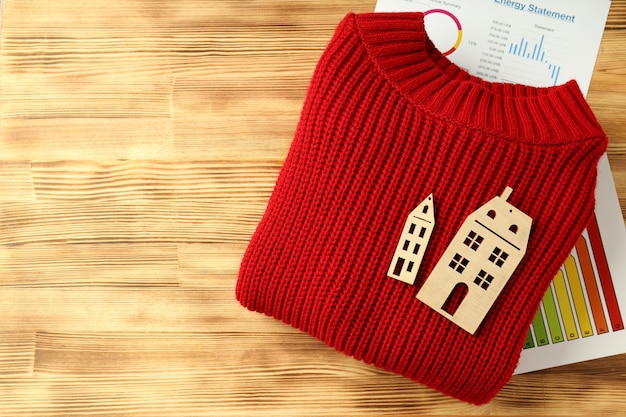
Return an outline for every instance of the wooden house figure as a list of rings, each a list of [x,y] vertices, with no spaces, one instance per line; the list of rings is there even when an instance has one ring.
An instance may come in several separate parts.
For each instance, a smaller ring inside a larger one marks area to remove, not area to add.
[[[513,189],[507,186],[502,195],[494,198],[468,216],[418,293],[417,298],[473,335],[524,256],[530,234],[532,219],[507,201]]]
[[[387,274],[390,277],[412,285],[416,279],[418,270],[423,258],[435,224],[434,206],[433,193],[426,197],[418,206],[409,213]]]

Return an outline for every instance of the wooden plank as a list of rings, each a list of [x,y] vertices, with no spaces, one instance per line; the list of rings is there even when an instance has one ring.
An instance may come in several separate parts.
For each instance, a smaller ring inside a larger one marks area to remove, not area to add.
[[[112,244],[49,245],[29,244],[6,247],[0,253],[0,287],[61,287],[97,285],[102,286],[148,288],[153,287],[174,287],[179,285],[178,276],[177,244],[140,244],[114,243]]]
[[[139,35],[135,27],[111,29],[79,29],[73,26],[50,29],[45,31],[20,28],[3,28],[4,62],[8,74],[27,74],[31,76],[90,78],[96,83],[98,77],[114,76],[122,80],[129,77],[143,77],[147,79],[172,75],[202,78],[205,82],[214,80],[205,78],[207,74],[221,76],[233,79],[255,77],[265,83],[276,84],[277,79],[282,76],[287,81],[297,75],[296,79],[308,78],[310,72],[334,28],[332,25],[294,27],[287,33],[283,26],[265,26],[246,36],[235,28],[217,27],[207,19],[202,26],[171,28],[148,28]],[[285,60],[285,51],[289,51],[289,60]],[[304,84],[300,83],[295,90],[302,89]]]
[[[307,84],[316,62],[336,24],[347,11],[363,8],[357,1],[349,8],[314,5],[308,2],[297,2],[287,9],[279,1],[271,14],[264,14],[249,22],[245,17],[251,6],[225,1],[220,8],[182,2],[158,7],[137,1],[129,2],[124,9],[83,5],[74,9],[71,1],[53,7],[25,2],[8,2],[5,12],[6,20],[13,21],[12,15],[28,12],[30,22],[13,27],[9,24],[4,26],[4,72],[42,78],[40,82],[28,82],[39,94],[31,94],[34,106],[8,100],[6,114],[29,108],[27,117],[42,117],[41,113],[54,113],[54,107],[44,98],[57,96],[59,104],[69,102],[63,94],[55,91],[82,82],[106,92],[109,88],[98,79],[112,76],[117,80],[132,79],[139,81],[160,76],[191,76],[192,84],[186,83],[172,103],[179,116],[175,120],[178,157],[245,157],[253,154],[275,159],[283,159],[296,125]],[[29,146],[22,155],[37,159],[31,152],[50,146],[41,153],[46,156],[59,154],[65,144],[67,121],[37,130],[38,135],[46,134],[40,143],[30,146],[21,142],[20,147]],[[143,157],[160,157],[160,149],[145,146],[146,139],[153,137],[152,144],[162,142],[163,121],[138,121],[142,126],[130,126],[131,131],[146,131],[145,123],[157,125],[155,131],[142,138],[141,148],[159,154],[145,153]],[[32,125],[11,121],[1,136],[6,137],[25,136],[33,130]],[[295,25],[293,12],[299,9],[335,15],[322,20],[314,15]],[[68,97],[77,110],[67,109],[69,115],[87,117],[90,103],[85,103],[76,97]],[[128,135],[129,125],[118,128],[112,123],[105,131],[113,134],[102,139],[114,143],[119,135]],[[129,146],[111,146],[103,152],[114,157],[128,158]],[[89,143],[75,142],[70,145],[78,152],[89,154]],[[196,97],[203,95],[216,105],[208,106],[188,98],[192,93]],[[133,117],[133,112],[114,108],[108,108],[108,113]],[[267,86],[253,103],[251,93],[261,85]],[[283,90],[293,97],[286,100],[276,93]],[[115,30],[102,23],[115,18]],[[125,100],[115,100],[123,106],[133,106]],[[278,110],[281,114],[267,114],[271,108]],[[240,18],[229,22],[231,13]],[[140,34],[136,33],[141,26],[147,29]],[[7,81],[9,86],[25,84]],[[247,36],[252,26],[258,29]],[[216,108],[223,110],[217,113],[209,111]],[[92,154],[103,155],[102,149]],[[44,21],[46,30],[40,30]],[[107,117],[106,111],[99,116]]]
[[[5,202],[34,202],[34,193],[31,172],[31,165],[30,161],[0,161],[0,203]]]
[[[335,23],[349,11],[372,11],[375,3],[372,1],[344,0],[340,2],[327,4],[305,0],[292,0],[286,4],[284,0],[268,0],[260,2],[243,2],[232,0],[222,1],[217,7],[213,2],[189,0],[161,2],[154,0],[126,0],[122,8],[118,4],[99,1],[86,3],[79,0],[65,0],[53,3],[36,0],[5,0],[3,12],[3,28],[52,29],[72,27],[86,30],[99,29],[134,28],[138,30],[168,27],[180,27],[191,28],[208,25],[220,28],[228,27],[249,28],[257,26],[283,25],[290,26],[305,25],[310,22],[330,22]],[[25,15],[31,18],[22,20]]]
[[[608,157],[611,170],[622,212],[626,225],[626,139],[622,142],[624,151],[620,152],[614,152],[609,154]]]
[[[61,161],[48,163],[34,163],[32,169],[34,191],[37,199],[37,203],[11,203],[0,207],[0,222],[5,232],[0,237],[0,243],[13,245],[38,242],[75,243],[153,242],[202,242],[247,241],[261,217],[279,171],[280,163],[258,162],[203,162],[115,161],[109,162]]]
[[[598,55],[587,98],[588,102],[609,138],[609,152],[626,152],[626,133],[623,128],[622,116],[623,110],[623,98],[626,94],[626,85],[621,81],[624,76],[624,67],[622,63],[626,61],[626,50],[620,46],[626,42],[626,30],[607,30],[604,34]],[[617,11],[624,8],[624,2],[613,2],[609,16],[609,21],[617,22]],[[623,14],[620,18],[623,22]]]
[[[610,31],[626,29],[626,2],[618,1],[611,4],[610,12],[607,20],[606,29]]]
[[[227,159],[267,158],[276,160],[284,158],[296,128],[305,92],[304,86],[312,71],[313,65],[308,65],[304,75],[298,76],[284,71],[270,70],[266,58],[261,55],[262,64],[248,63],[251,67],[270,73],[261,76],[257,73],[242,73],[242,68],[229,68],[229,75],[219,74],[207,81],[197,78],[177,78],[173,95],[174,128],[177,154],[182,158],[196,158],[201,155],[213,158],[217,157]],[[267,82],[278,77],[284,80],[287,87],[277,87],[275,81]]]
[[[243,242],[248,241],[263,214],[266,204],[253,202],[244,204],[236,201],[187,201],[169,200],[147,201],[143,200],[131,201],[87,201],[76,201],[28,204],[8,203],[0,207],[0,226],[4,230],[0,237],[0,245],[20,245],[30,243],[99,243],[141,242],[146,243],[189,242]]]
[[[173,149],[173,132],[171,128],[171,98],[173,77],[165,77],[146,80],[133,78],[102,77],[87,80],[71,76],[62,78],[34,75],[15,75],[7,76],[5,71],[1,80],[2,86],[0,105],[3,119],[0,125],[0,143],[6,151],[4,158],[21,159],[47,159],[57,157],[102,157],[107,154],[113,157],[141,157],[147,150],[152,158],[161,155],[163,150]],[[129,144],[129,138],[137,139]],[[81,130],[84,136],[77,135]]]
[[[35,333],[7,332],[0,332],[0,385],[5,381],[15,378],[32,377],[33,373],[35,354]]]
[[[479,407],[457,402],[434,391],[334,352],[326,356],[327,349],[323,344],[305,335],[295,334],[286,341],[272,334],[260,334],[255,340],[241,334],[230,334],[228,340],[194,333],[157,333],[140,335],[132,333],[38,333],[36,339],[36,378],[10,381],[3,385],[0,400],[6,405],[5,412],[28,411],[34,415],[48,415],[65,411],[66,415],[103,414],[132,414],[138,410],[150,415],[205,414],[207,408],[220,415],[344,415],[353,410],[362,410],[365,414],[418,415],[433,415],[445,410],[456,415],[535,415],[539,407],[544,415],[564,415],[580,416],[592,414],[597,397],[614,398],[615,404],[624,405],[619,372],[610,371],[615,362],[604,363],[603,377],[610,383],[602,391],[588,387],[581,394],[579,384],[597,385],[602,377],[588,366],[578,366],[579,374],[571,379],[565,378],[560,370],[544,375],[538,373],[516,376],[491,404]],[[277,363],[270,358],[278,351],[286,353],[283,361]],[[295,374],[300,376],[288,385],[284,384]],[[229,347],[234,343],[241,348],[236,353]],[[521,394],[528,400],[520,404],[517,399]],[[321,366],[318,360],[320,354],[326,359]]]
[[[73,78],[58,79],[46,76],[25,75],[8,75],[4,72],[2,81],[1,109],[4,118],[48,119],[63,118],[121,118],[170,117],[170,103],[173,85],[173,77],[156,78],[149,80],[108,76],[88,80]]]
[[[175,155],[173,126],[171,118],[99,118],[48,119],[34,119],[14,118],[2,119],[0,123],[0,146],[2,150],[2,158],[9,160],[20,160],[26,159],[44,161],[50,161],[70,159],[78,160],[145,159],[150,158],[157,159],[170,158]]]
[[[232,161],[200,161],[186,160],[150,161],[146,160],[114,161],[70,161],[36,162],[32,164],[33,188],[39,202],[92,201],[164,200],[179,201],[197,201],[202,200],[256,204],[266,204],[280,170],[280,162]]]
[[[220,333],[239,332],[269,332],[293,334],[296,330],[282,323],[259,314],[254,314],[239,305],[234,296],[235,277],[229,276],[221,278],[224,282],[213,285],[207,284],[207,289],[200,290],[190,289],[135,287],[104,288],[100,287],[25,287],[3,287],[0,293],[0,332],[27,333],[40,331],[73,333],[90,332],[113,332],[121,330],[138,333],[175,331]],[[213,276],[212,281],[219,280]]]
[[[206,244],[198,243],[194,244],[188,243],[181,243],[178,248],[179,270],[180,285],[184,288],[194,288],[198,289],[215,288],[221,285],[226,286],[227,291],[232,290],[234,294],[234,283],[239,270],[239,266],[247,245],[246,243],[226,243]]]

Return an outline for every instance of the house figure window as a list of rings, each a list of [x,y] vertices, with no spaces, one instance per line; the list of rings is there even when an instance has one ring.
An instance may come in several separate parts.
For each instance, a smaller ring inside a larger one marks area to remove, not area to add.
[[[416,279],[419,267],[421,263],[435,224],[433,195],[431,194],[424,200],[413,210],[409,214],[400,237],[391,263],[388,270],[387,275],[390,277],[412,285]]]
[[[530,234],[532,219],[507,201],[513,191],[509,186],[501,195],[495,197],[468,216],[417,294],[417,298],[473,335],[524,256]],[[450,297],[459,288],[467,288],[461,301],[454,309],[444,308]]]
[[[483,270],[481,269],[474,280],[474,284],[478,285],[480,287],[484,290],[487,290],[492,282],[494,278],[491,274],[489,274]]]
[[[479,248],[480,244],[483,242],[484,238],[476,233],[476,232],[472,230],[467,236],[464,241],[463,243],[470,248],[475,251]]]
[[[449,267],[461,274],[462,274],[466,267],[468,266],[469,262],[468,260],[457,253],[458,254],[455,254],[452,260],[449,264]]]
[[[501,249],[498,247],[496,247],[491,254],[488,259],[491,262],[495,264],[499,267],[502,267],[509,255]]]

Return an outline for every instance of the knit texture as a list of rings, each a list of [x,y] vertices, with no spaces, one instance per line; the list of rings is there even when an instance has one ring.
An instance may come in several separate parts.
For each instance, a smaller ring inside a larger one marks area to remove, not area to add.
[[[235,297],[249,309],[270,315],[310,334],[353,357],[420,382],[464,401],[478,404],[490,401],[509,379],[516,367],[526,334],[543,294],[593,214],[597,161],[606,149],[607,139],[574,81],[548,88],[488,82],[471,76],[439,53],[425,34],[422,13],[348,14],[339,25],[315,70],[293,142],[266,210],[242,260]],[[534,219],[526,255],[475,334],[469,334],[414,297],[467,216],[495,196],[500,195],[507,185],[514,190],[509,202]],[[431,192],[435,197],[437,223],[414,286],[385,276],[408,214]]]

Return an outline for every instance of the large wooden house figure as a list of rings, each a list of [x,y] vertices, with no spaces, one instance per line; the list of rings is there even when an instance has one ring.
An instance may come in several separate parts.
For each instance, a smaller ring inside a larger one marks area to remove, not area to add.
[[[532,219],[507,201],[513,189],[507,186],[502,195],[494,198],[468,216],[418,293],[417,298],[473,335],[524,256],[530,234]]]
[[[388,276],[406,283],[413,285],[416,279],[418,270],[423,258],[435,224],[434,206],[433,193],[426,197],[418,206],[409,213],[399,240],[391,263],[388,270]]]

